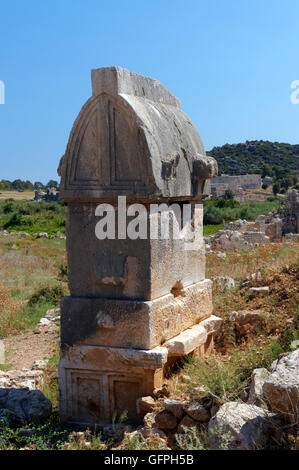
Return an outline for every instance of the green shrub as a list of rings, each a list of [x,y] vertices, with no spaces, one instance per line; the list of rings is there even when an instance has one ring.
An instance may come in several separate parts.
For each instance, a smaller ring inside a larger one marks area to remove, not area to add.
[[[44,286],[39,288],[30,298],[28,302],[28,305],[32,306],[42,301],[43,302],[48,302],[52,304],[58,304],[63,296],[67,294],[65,290],[61,284],[58,284],[54,286]]]
[[[279,208],[284,203],[281,199],[273,196],[266,199],[266,201],[249,201],[241,203],[231,199],[226,201],[222,199],[211,200],[204,202],[204,225],[217,225],[222,223],[240,219],[240,218],[248,220],[255,220],[258,215],[270,213],[269,212]]]
[[[53,307],[53,303],[42,300],[37,303],[31,305],[27,304],[25,305],[17,311],[10,314],[7,312],[1,312],[1,325],[0,338],[5,337],[10,334],[15,334],[23,330],[31,328],[35,328],[40,319],[45,316],[46,312]]]
[[[16,213],[13,213],[6,223],[4,225],[4,229],[6,229],[14,227],[22,224],[22,219],[21,215],[15,212]]]
[[[32,235],[33,233],[46,232],[50,235],[56,234],[58,231],[65,232],[66,210],[66,204],[62,202],[56,202],[48,203],[44,201],[36,202],[29,202],[21,201],[7,200],[4,202],[0,202],[0,229],[6,229],[10,231],[25,231]]]
[[[14,205],[12,201],[8,201],[4,204],[3,209],[3,213],[6,214],[10,213],[14,211]]]

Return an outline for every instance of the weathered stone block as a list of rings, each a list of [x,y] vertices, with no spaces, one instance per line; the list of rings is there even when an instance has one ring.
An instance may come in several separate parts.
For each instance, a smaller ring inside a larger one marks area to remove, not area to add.
[[[184,404],[185,403],[179,400],[169,399],[165,399],[163,404],[164,404],[165,409],[172,413],[176,418],[181,419],[183,418],[184,414],[184,409],[183,411]]]
[[[149,302],[121,300],[116,300],[66,297],[62,300],[61,309],[61,342],[71,344],[77,343],[81,344],[143,348],[152,348],[159,345],[202,320],[209,317],[212,312],[212,284],[210,280],[203,281],[184,288],[183,295],[176,296],[170,294]]]
[[[136,404],[137,410],[137,414],[143,416],[147,414],[152,412],[155,406],[155,400],[150,396],[146,396],[148,397],[142,397],[138,398]]]
[[[272,410],[277,413],[283,414],[287,420],[294,423],[298,422],[299,412],[299,348],[297,350],[278,359],[273,366],[272,374],[267,377],[262,387],[262,391]]]
[[[67,225],[67,244],[69,275],[69,286],[71,295],[75,297],[91,297],[111,299],[131,299],[148,301],[169,294],[174,287],[179,284],[184,288],[205,279],[205,247],[203,242],[201,247],[196,246],[191,250],[186,250],[186,240],[182,238],[176,240],[171,238],[163,240],[150,239],[150,221],[154,219],[148,213],[147,217],[147,239],[140,239],[132,240],[127,236],[123,239],[118,239],[118,212],[116,212],[116,239],[99,240],[95,235],[95,229],[99,218],[95,216],[96,203],[70,203],[68,208]],[[199,203],[194,215],[194,220],[197,224],[197,231],[202,232],[203,222],[203,208]],[[197,233],[201,237],[203,233]]]
[[[196,325],[191,328],[184,331],[177,336],[167,341],[164,345],[168,350],[169,356],[183,356],[188,354],[193,351],[197,348],[205,343],[207,339],[207,331],[202,325]]]
[[[190,417],[196,421],[201,422],[208,422],[210,418],[210,413],[201,403],[197,402],[194,402],[187,404],[184,406],[184,410]]]

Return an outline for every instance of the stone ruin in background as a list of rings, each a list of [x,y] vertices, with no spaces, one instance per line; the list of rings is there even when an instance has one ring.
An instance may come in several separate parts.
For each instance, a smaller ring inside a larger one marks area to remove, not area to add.
[[[278,212],[278,214],[282,220],[282,236],[290,233],[297,234],[299,233],[299,191],[295,190],[296,189],[292,189],[287,192],[287,195],[285,203],[282,207]]]
[[[299,234],[299,192],[294,189],[290,189],[287,193],[284,205],[279,209],[266,215],[261,215],[257,217],[255,221],[251,222],[244,220],[238,220],[224,224],[224,228],[216,233],[204,238],[208,250],[217,251],[239,251],[243,249],[253,249],[259,246],[265,246],[267,242],[281,241],[283,237],[287,240],[297,239],[297,234]]]
[[[33,201],[39,201],[52,202],[59,201],[59,191],[54,187],[50,188],[47,188],[46,191],[42,191],[41,189],[38,189],[34,191],[34,197]]]
[[[202,242],[200,249],[186,250],[184,239],[130,239],[124,236],[114,240],[99,240],[94,233],[99,218],[95,216],[96,207],[101,203],[107,203],[117,208],[118,196],[126,196],[128,204],[137,202],[145,205],[148,222],[151,217],[149,205],[153,203],[167,203],[192,204],[192,221],[202,241],[203,211],[201,202],[205,194],[205,181],[217,175],[217,162],[206,155],[200,137],[194,125],[182,111],[178,100],[156,80],[141,76],[118,67],[92,70],[92,96],[83,107],[73,126],[66,151],[58,168],[61,177],[60,198],[68,202],[67,229],[67,245],[70,297],[63,298],[61,306],[61,352],[59,368],[60,410],[62,421],[86,425],[111,423],[114,413],[120,414],[127,409],[129,421],[138,421],[135,402],[139,397],[152,394],[154,389],[162,386],[166,371],[178,359],[189,354],[206,354],[212,349],[213,336],[221,320],[212,315],[212,282],[205,278],[205,246]]]
[[[224,175],[218,176],[213,179],[211,183],[211,197],[215,198],[223,196],[226,190],[232,190],[234,194],[236,200],[236,196],[241,197],[243,193],[247,190],[256,189],[261,189],[262,185],[262,178],[260,174],[247,174],[245,175]]]

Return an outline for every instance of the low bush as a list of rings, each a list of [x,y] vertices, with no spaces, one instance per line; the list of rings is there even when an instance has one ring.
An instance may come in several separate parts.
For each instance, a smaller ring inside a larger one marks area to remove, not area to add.
[[[233,349],[229,356],[223,357],[211,356],[204,359],[192,359],[185,363],[184,368],[184,373],[191,377],[191,381],[187,385],[189,394],[194,395],[194,388],[201,386],[206,390],[201,392],[201,397],[206,397],[211,400],[212,404],[218,406],[228,401],[233,401],[238,399],[241,392],[249,386],[252,372],[255,368],[263,367],[268,368],[275,359],[288,348],[284,347],[279,341],[272,340],[262,345],[254,343],[250,344],[244,351],[238,348]]]
[[[32,235],[33,233],[46,232],[50,235],[56,234],[59,231],[65,233],[66,209],[66,204],[62,202],[56,202],[48,203],[44,201],[38,202],[27,202],[10,199],[5,201],[0,202],[0,229],[4,229],[10,231],[25,231]]]
[[[204,202],[204,225],[215,225],[239,219],[245,219],[251,221],[255,220],[258,215],[266,214],[279,208],[283,203],[281,199],[273,196],[266,199],[266,201],[249,201],[240,203],[231,199],[227,200],[219,199],[211,200]]]
[[[40,302],[46,302],[57,305],[60,301],[63,296],[67,294],[64,288],[61,284],[57,284],[53,286],[43,286],[38,289],[30,298],[27,305],[32,306],[37,304]]]

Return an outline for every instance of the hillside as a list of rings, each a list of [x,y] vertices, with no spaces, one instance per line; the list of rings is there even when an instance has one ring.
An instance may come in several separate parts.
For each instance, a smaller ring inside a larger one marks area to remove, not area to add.
[[[293,173],[299,170],[299,145],[292,145],[287,143],[283,143],[264,141],[246,141],[245,143],[231,144],[226,144],[220,147],[214,147],[208,154],[213,157],[218,161],[219,169],[219,174],[231,174],[262,173],[264,165],[272,167],[280,167],[284,169],[286,173]]]

